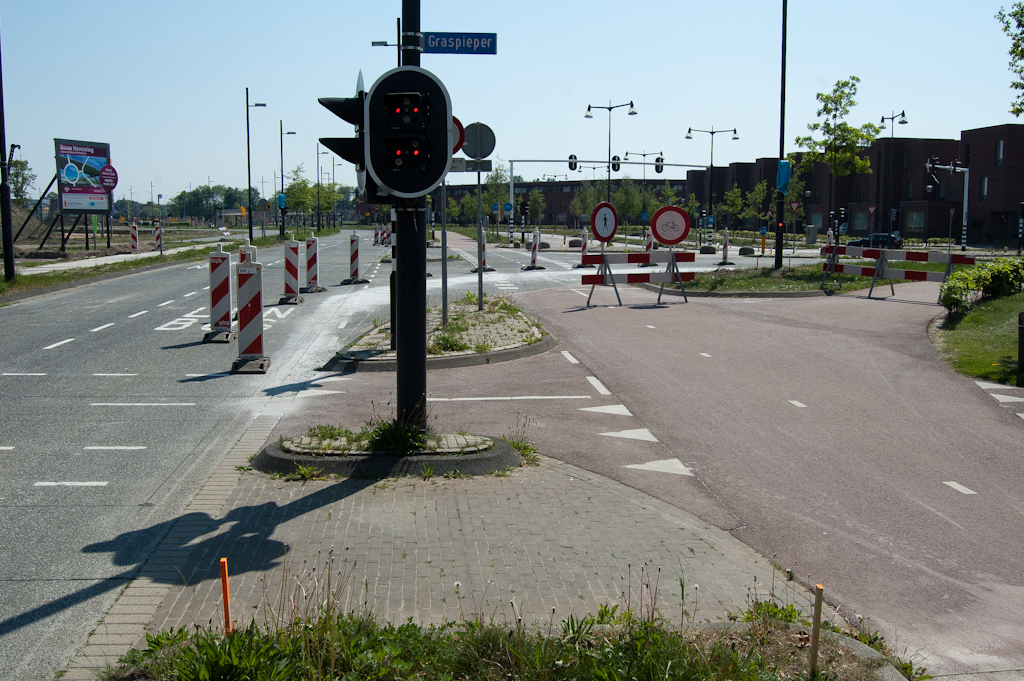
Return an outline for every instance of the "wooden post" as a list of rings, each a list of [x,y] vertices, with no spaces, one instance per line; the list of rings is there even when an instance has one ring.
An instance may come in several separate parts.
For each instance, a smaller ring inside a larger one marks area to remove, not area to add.
[[[818,655],[821,615],[823,596],[823,584],[816,585],[812,632],[811,639],[810,660],[809,679],[813,680],[817,677],[818,669]]]

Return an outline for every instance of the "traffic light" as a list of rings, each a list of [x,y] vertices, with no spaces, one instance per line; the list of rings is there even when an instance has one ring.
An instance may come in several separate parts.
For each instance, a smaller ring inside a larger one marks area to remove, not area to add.
[[[655,158],[655,171],[662,174],[664,166],[664,159],[661,155]]]
[[[361,70],[357,79],[356,96],[349,98],[318,98],[319,103],[336,115],[354,126],[356,135],[354,138],[320,138],[320,143],[342,158],[355,166],[357,177],[358,191],[362,193],[365,183],[365,95]]]
[[[371,177],[384,192],[403,198],[412,198],[425,195],[439,185],[449,169],[452,152],[452,114],[451,101],[447,90],[437,77],[420,67],[404,66],[387,72],[377,80],[366,94],[364,106],[365,127],[364,138],[365,167]]]
[[[620,170],[620,157],[617,156],[613,156],[611,166],[612,171],[617,172]]]
[[[577,156],[574,154],[569,156],[568,163],[570,172],[577,170]]]

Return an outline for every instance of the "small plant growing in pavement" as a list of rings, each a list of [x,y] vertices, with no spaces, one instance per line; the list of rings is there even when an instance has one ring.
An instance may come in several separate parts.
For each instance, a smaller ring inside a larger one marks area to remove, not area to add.
[[[531,465],[535,465],[539,464],[539,458],[536,453],[537,449],[533,447],[528,438],[530,418],[525,414],[521,413],[517,415],[517,420],[515,426],[510,427],[509,432],[502,437],[504,441],[518,451],[526,464]]]

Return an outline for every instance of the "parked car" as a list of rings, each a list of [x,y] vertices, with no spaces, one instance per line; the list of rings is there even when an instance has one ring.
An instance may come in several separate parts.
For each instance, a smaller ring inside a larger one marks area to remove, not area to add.
[[[897,233],[891,236],[887,233],[874,233],[865,237],[851,240],[846,243],[847,246],[858,247],[892,248],[899,249],[903,247],[903,241]]]

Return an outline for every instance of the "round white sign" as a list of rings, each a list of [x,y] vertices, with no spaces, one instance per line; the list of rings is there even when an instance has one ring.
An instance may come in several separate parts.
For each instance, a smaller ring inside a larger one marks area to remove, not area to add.
[[[690,219],[688,214],[681,208],[674,206],[665,206],[657,211],[654,215],[651,222],[652,233],[658,241],[666,245],[672,245],[677,244],[684,240],[690,231]]]
[[[610,242],[613,238],[617,229],[617,215],[613,206],[607,202],[600,202],[595,207],[591,216],[591,230],[597,240],[604,242]]]

